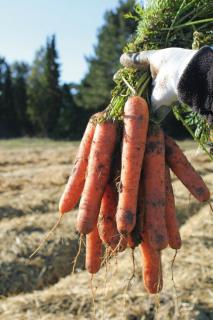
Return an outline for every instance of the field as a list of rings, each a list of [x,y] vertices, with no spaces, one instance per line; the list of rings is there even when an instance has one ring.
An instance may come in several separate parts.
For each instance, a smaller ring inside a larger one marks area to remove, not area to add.
[[[149,296],[144,290],[142,282],[141,265],[139,252],[135,252],[135,270],[133,270],[132,253],[128,250],[117,257],[107,262],[97,276],[92,279],[84,269],[84,247],[78,259],[74,274],[71,274],[73,261],[78,251],[78,236],[75,230],[75,224],[76,210],[65,215],[61,224],[39,252],[34,258],[29,259],[30,254],[37,248],[46,233],[54,224],[58,216],[58,201],[71,170],[78,143],[23,139],[19,140],[0,141],[0,295],[0,320],[26,320],[37,319],[48,320],[57,319],[61,320],[76,319],[123,319],[134,320],[161,319],[204,320],[213,319],[213,217],[208,204],[200,204],[192,197],[179,181],[173,175],[173,183],[175,192],[178,218],[181,225],[181,235],[184,243],[177,255],[173,268],[173,282],[171,268],[174,251],[167,249],[163,254],[164,289],[159,296]],[[190,160],[206,182],[212,192],[213,188],[213,167],[207,156],[201,152],[197,152],[195,144],[191,142],[185,142],[181,144]]]

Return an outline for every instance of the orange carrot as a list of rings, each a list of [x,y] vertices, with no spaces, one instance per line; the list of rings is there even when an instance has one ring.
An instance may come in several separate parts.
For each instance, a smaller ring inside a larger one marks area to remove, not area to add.
[[[162,274],[161,255],[160,251],[156,250],[151,246],[150,245],[146,235],[144,233],[143,235],[143,240],[140,247],[141,249],[142,258],[143,272],[143,277],[144,285],[148,292],[152,294],[158,293],[158,292],[162,290],[163,285]]]
[[[137,229],[138,228],[134,228],[130,234],[128,236],[128,247],[132,248],[130,249],[135,249],[141,242],[142,238],[141,240],[141,236]]]
[[[136,223],[134,228],[130,234],[128,238],[128,246],[133,249],[138,246],[141,242],[142,238],[143,227],[144,221],[145,208],[144,207],[145,202],[144,201],[144,186],[143,181],[141,178],[139,184],[138,201],[136,219]]]
[[[168,240],[165,222],[165,154],[164,135],[162,130],[157,126],[153,126],[149,128],[149,129],[145,154],[142,175],[144,186],[144,202],[145,210],[144,229],[147,234],[149,243],[154,249],[159,250],[164,249],[168,244]]]
[[[96,125],[94,137],[89,158],[88,169],[88,174],[85,183],[79,207],[79,211],[77,219],[77,228],[80,233],[87,234],[91,232],[97,223],[101,202],[102,197],[109,178],[112,157],[116,142],[116,137],[117,125],[115,122],[107,121]]]
[[[148,113],[148,107],[146,102],[143,98],[136,96],[129,98],[124,107],[124,126],[123,137],[122,154],[121,177],[121,190],[119,195],[118,208],[116,215],[117,228],[120,233],[127,236],[134,228],[136,221],[136,213],[138,190],[140,175],[143,159],[145,147],[148,125],[149,116]]]
[[[112,182],[112,183],[117,191],[118,193],[120,190],[120,181],[121,163],[121,152],[120,148],[118,148],[117,149],[114,156],[111,169],[110,175],[110,179]],[[120,147],[120,145],[118,146]]]
[[[180,249],[181,245],[181,238],[180,236],[178,224],[176,216],[175,206],[175,202],[172,185],[171,182],[170,172],[168,166],[166,166],[166,197],[165,216],[166,226],[167,230],[169,246],[174,249]]]
[[[93,274],[98,272],[101,266],[102,248],[102,243],[99,234],[97,226],[96,225],[92,232],[87,235],[86,238],[86,268],[88,271],[89,272]]]
[[[189,162],[179,147],[171,137],[165,136],[166,154],[166,161],[168,165],[175,174],[179,179],[193,195],[197,200],[201,202],[209,200],[210,196],[209,190],[200,176],[195,170]]]
[[[106,187],[101,203],[101,207],[99,215],[99,221],[98,226],[100,238],[101,238],[102,242],[108,245],[114,250],[117,246],[120,240],[120,235],[118,232],[116,224],[115,217],[117,206],[118,196],[115,188],[112,184],[108,184]],[[126,248],[126,243],[125,238],[120,244],[121,248],[117,248],[122,251]]]
[[[86,171],[88,163],[88,159],[90,151],[92,140],[94,135],[95,127],[93,119],[94,119],[94,115],[90,120],[87,126],[80,144],[78,152],[74,166],[73,171],[67,183],[64,191],[61,197],[59,204],[59,210],[61,214],[63,214],[73,209],[76,205],[79,200],[84,187]]]

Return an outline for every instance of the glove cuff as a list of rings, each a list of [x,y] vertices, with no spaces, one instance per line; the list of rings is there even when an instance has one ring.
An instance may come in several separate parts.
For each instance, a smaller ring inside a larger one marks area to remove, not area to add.
[[[213,50],[208,46],[204,46],[195,54],[188,64],[180,78],[177,88],[178,92],[178,99],[182,102],[190,106],[194,111],[198,112],[202,115],[208,120],[209,124],[213,124]]]

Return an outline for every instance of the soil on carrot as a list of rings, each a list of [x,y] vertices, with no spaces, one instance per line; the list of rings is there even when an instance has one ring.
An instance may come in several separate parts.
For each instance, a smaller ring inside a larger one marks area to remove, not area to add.
[[[94,298],[92,297],[90,283],[90,276],[84,269],[84,245],[78,259],[74,274],[71,276],[73,260],[78,250],[78,236],[75,230],[76,209],[71,213],[65,214],[61,224],[36,256],[30,260],[29,256],[37,247],[46,233],[53,225],[58,217],[58,202],[71,169],[77,147],[76,143],[64,143],[48,141],[43,142],[17,141],[10,144],[1,141],[0,148],[0,289],[0,320],[18,319],[22,320],[29,319],[57,319],[61,320],[76,319],[90,319],[94,318],[93,299],[95,304],[96,318],[109,319],[153,319],[156,307],[156,297],[148,295],[144,289],[142,279],[140,256],[139,250],[135,250],[135,266],[134,275],[129,285],[129,280],[132,275],[132,262],[131,249],[107,260],[107,272],[105,265],[93,279]],[[173,271],[178,300],[176,302],[176,295],[171,277],[171,262],[174,255],[174,250],[163,250],[163,258],[164,288],[159,297],[160,305],[155,319],[175,319],[209,319],[213,318],[212,287],[213,275],[212,271],[213,259],[213,221],[208,204],[200,204],[192,197],[181,183],[172,174],[172,179],[175,193],[178,218],[181,225],[181,236],[183,240],[183,244],[176,257]],[[212,164],[204,153],[196,153],[194,146],[190,143],[190,150],[184,141],[187,157],[202,176],[212,192],[213,188],[213,171]]]

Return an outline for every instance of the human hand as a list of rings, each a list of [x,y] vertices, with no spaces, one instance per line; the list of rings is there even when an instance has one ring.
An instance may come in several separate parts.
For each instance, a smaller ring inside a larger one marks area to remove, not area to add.
[[[120,61],[124,66],[138,68],[146,70],[150,68],[151,73],[153,80],[153,87],[151,99],[153,108],[156,109],[163,105],[169,106],[174,102],[178,100],[189,105],[193,110],[198,112],[206,117],[209,123],[213,123],[213,51],[210,47],[206,46],[198,50],[194,50],[178,48],[168,48],[159,50],[143,51],[142,52],[129,54],[125,53],[121,56]]]

